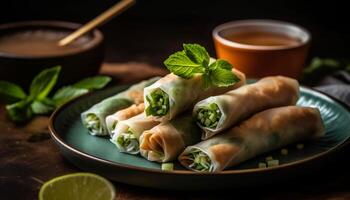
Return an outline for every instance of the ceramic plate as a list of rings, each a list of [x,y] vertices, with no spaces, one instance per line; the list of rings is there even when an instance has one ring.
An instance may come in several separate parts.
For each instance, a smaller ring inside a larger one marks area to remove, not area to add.
[[[262,155],[219,173],[197,173],[186,170],[177,163],[175,163],[175,170],[170,172],[160,170],[160,164],[148,161],[139,156],[119,153],[114,145],[105,137],[99,137],[91,136],[83,126],[80,119],[80,113],[81,113],[104,98],[125,90],[128,86],[118,86],[79,97],[58,109],[51,117],[50,128],[52,137],[59,147],[62,153],[67,159],[80,168],[84,170],[100,174],[112,180],[129,184],[147,187],[170,189],[202,189],[213,188],[211,184],[215,183],[215,188],[225,188],[264,184],[305,174],[310,172],[326,162],[327,157],[331,157],[349,143],[350,129],[350,114],[349,109],[327,96],[316,91],[301,87],[301,94],[297,105],[304,106],[316,107],[320,110],[326,129],[326,135],[318,141],[308,143],[304,143],[304,149],[298,150],[295,144],[286,147],[289,152],[287,156],[281,156],[279,150]],[[257,168],[259,162],[264,161],[266,156],[272,156],[280,161],[280,165],[276,167],[261,169]],[[314,123],[311,121],[304,123]]]

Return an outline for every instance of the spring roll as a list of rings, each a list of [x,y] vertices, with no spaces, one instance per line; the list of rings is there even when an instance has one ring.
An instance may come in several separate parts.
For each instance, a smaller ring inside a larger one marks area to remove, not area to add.
[[[140,152],[142,156],[151,161],[162,162],[166,162],[175,160],[180,153],[184,150],[186,146],[192,145],[199,142],[201,134],[201,129],[197,126],[195,121],[190,114],[184,114],[168,122],[163,123],[151,129],[146,131],[141,135],[140,140]]]
[[[218,172],[247,160],[261,154],[301,140],[314,139],[324,136],[325,133],[323,123],[318,109],[314,108],[291,106],[274,108],[260,112],[237,126],[227,130],[220,134],[192,146],[188,146],[179,157],[180,163],[185,167],[191,170],[197,171],[214,172]]]
[[[211,87],[206,90],[203,87],[203,80],[201,75],[197,75],[190,79],[185,79],[173,74],[169,74],[159,80],[153,84],[145,88],[144,93],[145,113],[146,111],[147,116],[153,116],[157,120],[163,122],[169,121],[185,110],[192,106],[198,101],[210,96],[215,95],[221,94],[239,87],[245,84],[245,75],[238,70],[232,69],[232,72],[241,80],[235,84],[228,87]]]
[[[111,137],[114,133],[114,131],[118,122],[121,121],[125,120],[142,113],[143,111],[144,113],[144,103],[137,104],[139,105],[134,104],[131,106],[127,108],[120,110],[113,114],[106,117],[106,124],[108,132]]]
[[[114,135],[112,137],[111,142],[115,144],[119,151],[122,152],[132,154],[138,154],[139,152],[139,139],[141,134],[146,130],[148,130],[158,125],[160,123],[156,121],[155,121],[150,117],[146,116],[144,112],[140,114],[126,120],[118,122],[118,123],[114,131]]]
[[[204,131],[202,137],[203,141],[249,117],[258,112],[271,108],[291,105],[295,105],[299,95],[299,83],[294,79],[281,76],[273,76],[264,78],[253,84],[247,85],[218,96],[212,96],[197,103],[194,107],[193,112],[194,118],[196,118],[198,124]]]
[[[138,104],[143,102],[143,89],[148,86],[152,84],[159,79],[159,77],[155,77],[148,80],[146,80],[132,86],[128,89],[123,92],[117,94],[108,98],[107,98],[96,104],[81,114],[82,123],[87,129],[91,135],[108,135],[108,130],[107,130],[105,118],[119,110],[126,108],[134,104]]]

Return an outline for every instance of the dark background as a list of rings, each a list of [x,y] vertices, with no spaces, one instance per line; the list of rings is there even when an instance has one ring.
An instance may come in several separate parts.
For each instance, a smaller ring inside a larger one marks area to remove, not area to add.
[[[348,59],[349,55],[350,41],[348,6],[338,1],[276,1],[226,0],[218,1],[152,0],[138,0],[136,5],[124,13],[100,28],[105,33],[106,41],[106,60],[118,62],[135,61],[147,62],[151,64],[160,65],[167,55],[180,48],[182,43],[195,42],[205,45],[212,55],[214,52],[211,35],[212,29],[217,25],[232,20],[262,18],[283,20],[298,24],[305,27],[311,32],[313,37],[310,58],[314,56],[342,58]],[[24,20],[45,19],[63,20],[81,23],[85,23],[118,1],[119,0],[73,0],[69,1],[49,0],[1,0],[0,9],[0,23]]]

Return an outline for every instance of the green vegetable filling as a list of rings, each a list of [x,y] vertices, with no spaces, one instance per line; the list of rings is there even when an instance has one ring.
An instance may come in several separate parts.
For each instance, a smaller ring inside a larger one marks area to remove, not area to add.
[[[100,133],[101,131],[101,124],[99,118],[97,117],[98,116],[92,113],[90,113],[86,116],[85,121],[85,125],[88,130],[93,133]]]
[[[116,127],[118,122],[116,121],[114,121],[111,126],[110,129],[112,134],[116,133],[115,132]]]
[[[132,130],[129,128],[127,132],[125,133],[120,134],[117,138],[116,143],[117,143],[119,148],[122,150],[131,153],[140,151],[139,150],[139,142]]]
[[[204,127],[211,128],[216,128],[220,119],[222,115],[222,114],[219,108],[216,103],[212,103],[205,107],[201,108],[198,110],[196,118],[198,123]]]
[[[147,116],[151,115],[154,116],[163,116],[167,114],[169,110],[169,97],[163,90],[159,89],[157,89],[146,96],[146,100],[149,104],[147,108],[145,110]]]
[[[174,168],[174,164],[172,163],[164,163],[161,165],[161,169],[165,171],[172,171]]]
[[[187,158],[188,160],[192,161],[192,164],[189,165],[189,167],[198,171],[202,171],[209,172],[213,170],[213,165],[212,167],[211,161],[207,154],[198,149],[194,149],[192,150],[191,150]]]

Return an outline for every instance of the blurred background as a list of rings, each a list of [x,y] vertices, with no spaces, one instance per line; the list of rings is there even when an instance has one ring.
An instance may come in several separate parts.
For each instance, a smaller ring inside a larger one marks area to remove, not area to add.
[[[219,24],[232,20],[261,18],[283,20],[303,26],[311,32],[313,37],[309,58],[316,56],[346,59],[349,57],[350,36],[348,7],[339,1],[271,1],[229,0],[206,1],[176,0],[138,0],[136,5],[100,28],[105,35],[106,43],[106,61],[113,62],[139,61],[148,63],[152,65],[161,65],[164,59],[175,50],[180,49],[182,43],[195,42],[205,45],[213,56],[215,54],[211,36],[212,29]],[[2,0],[0,8],[0,22],[2,23],[25,20],[61,20],[84,23],[96,16],[117,2],[116,0]]]

